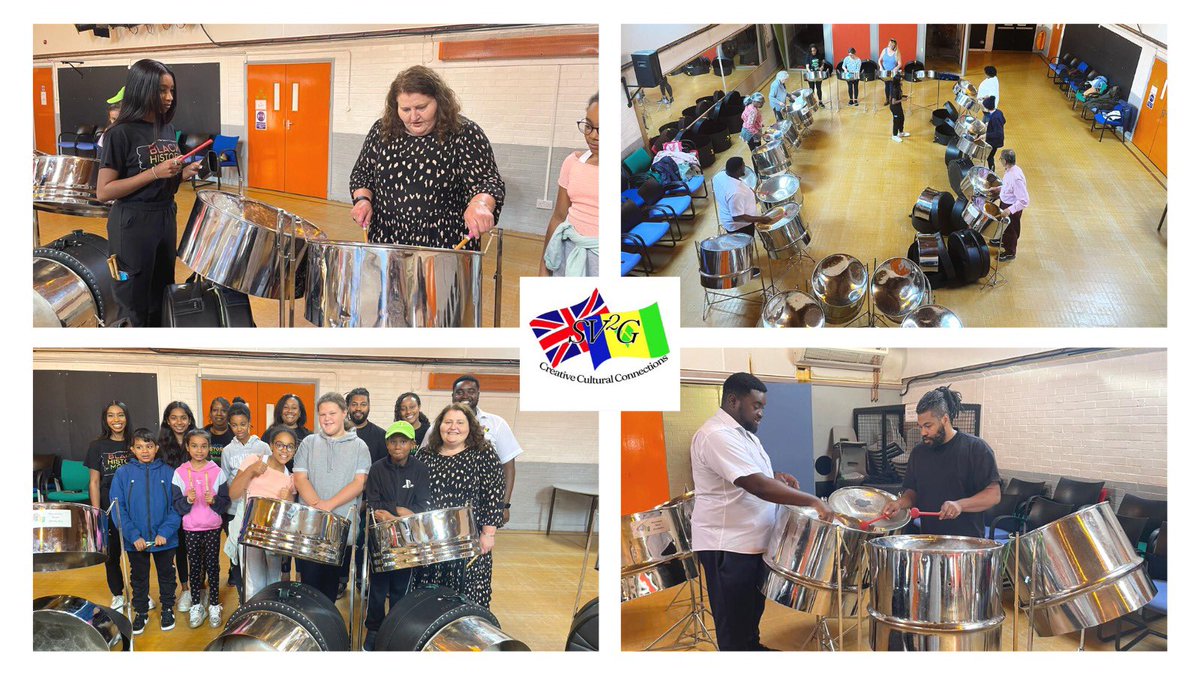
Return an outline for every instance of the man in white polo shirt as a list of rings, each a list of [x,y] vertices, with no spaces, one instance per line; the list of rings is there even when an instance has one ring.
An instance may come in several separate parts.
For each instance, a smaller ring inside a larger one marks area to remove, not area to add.
[[[508,423],[500,416],[482,411],[479,407],[480,385],[478,379],[470,375],[464,375],[455,380],[453,387],[452,398],[455,403],[467,403],[475,412],[476,417],[485,432],[486,439],[492,443],[503,469],[505,484],[505,493],[503,507],[503,520],[506,524],[510,518],[511,499],[515,482],[515,458],[523,452]]]
[[[758,203],[753,190],[741,179],[745,172],[744,160],[738,156],[733,156],[727,160],[724,171],[717,173],[712,180],[713,189],[719,224],[723,232],[754,234],[753,227],[755,223],[770,223],[771,219],[758,214]]]
[[[695,502],[691,525],[693,546],[703,567],[716,627],[718,647],[721,651],[767,651],[760,641],[759,624],[766,601],[758,587],[766,571],[763,558],[775,519],[776,503],[812,507],[825,519],[832,515],[827,505],[817,497],[801,491],[795,477],[773,471],[771,462],[755,432],[764,414],[767,388],[759,379],[748,373],[740,372],[729,376],[722,387],[721,409],[701,426],[692,439],[691,455]]]

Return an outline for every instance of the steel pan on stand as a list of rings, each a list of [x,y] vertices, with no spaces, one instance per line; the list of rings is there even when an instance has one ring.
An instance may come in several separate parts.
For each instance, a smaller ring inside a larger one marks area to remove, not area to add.
[[[372,569],[376,572],[388,572],[483,555],[479,542],[479,533],[471,505],[423,512],[373,524],[369,527],[368,536],[371,542]]]
[[[769,141],[764,139],[763,143],[752,151],[751,156],[753,168],[760,181],[788,172],[791,167],[790,157],[785,144],[780,138]]]
[[[854,257],[846,254],[831,254],[817,263],[813,271],[811,285],[813,295],[824,308],[827,323],[838,325],[848,324],[858,318],[863,304],[868,294],[869,281],[866,267]]]
[[[800,291],[793,290],[775,293],[765,302],[759,326],[770,328],[819,328],[825,325],[824,313],[819,303],[810,296]]]
[[[106,218],[111,208],[111,202],[102,202],[97,199],[96,188],[100,161],[92,158],[41,153],[35,150],[32,157],[33,243],[35,247],[40,246],[39,211],[79,217]]]
[[[102,564],[107,558],[108,546],[115,543],[108,541],[107,519],[102,511],[87,504],[76,503],[34,502],[33,507],[33,572],[47,572],[82,568]]]
[[[760,268],[754,264],[757,260],[753,237],[742,233],[729,233],[706,238],[695,243],[699,264],[699,282],[705,293],[702,317],[705,321],[714,305],[733,300],[745,300],[762,303],[767,293]],[[739,288],[755,279],[759,279],[759,289],[737,294],[720,292]]]
[[[756,197],[766,210],[777,206],[792,202],[803,205],[803,196],[800,192],[800,178],[791,173],[784,173],[762,180],[754,190]]]
[[[871,278],[872,305],[875,310],[876,319],[887,319],[899,325],[911,311],[930,301],[930,283],[918,264],[902,256],[884,261],[877,266]]]
[[[942,306],[934,304],[928,304],[917,308],[905,316],[901,324],[901,328],[963,328],[963,322],[950,310]]]

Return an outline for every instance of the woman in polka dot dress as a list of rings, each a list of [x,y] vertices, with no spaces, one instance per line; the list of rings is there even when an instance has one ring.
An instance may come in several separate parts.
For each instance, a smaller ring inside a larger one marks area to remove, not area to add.
[[[477,124],[461,115],[457,97],[436,72],[425,66],[412,66],[399,74],[389,89],[382,118],[376,121],[368,134],[349,180],[354,203],[350,215],[367,233],[368,242],[453,249],[466,235],[472,239],[465,248],[479,251],[481,235],[495,227],[506,191],[489,140]]]
[[[481,531],[480,542],[484,554],[477,559],[457,560],[418,568],[413,585],[439,585],[454,589],[484,607],[489,607],[491,598],[492,556],[496,530],[503,522],[502,510],[505,485],[501,465],[491,445],[484,437],[484,431],[468,405],[457,402],[446,407],[429,428],[426,447],[420,450],[418,457],[429,468],[434,507],[440,509],[470,505]]]

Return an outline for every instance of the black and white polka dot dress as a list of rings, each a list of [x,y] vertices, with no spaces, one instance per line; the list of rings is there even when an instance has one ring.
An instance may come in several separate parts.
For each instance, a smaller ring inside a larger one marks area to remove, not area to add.
[[[482,529],[486,524],[500,528],[503,518],[502,511],[505,486],[502,467],[496,455],[489,445],[481,449],[468,448],[453,456],[443,456],[427,448],[420,450],[418,457],[429,469],[434,508],[447,508],[471,504],[477,525]],[[463,570],[470,559],[452,561],[418,568],[413,585],[428,584],[439,585],[458,590],[465,596],[484,607],[489,607],[491,596],[492,554],[488,553]]]
[[[383,120],[377,120],[368,134],[350,177],[350,193],[361,188],[372,189],[372,220],[368,233],[369,242],[444,248],[453,248],[468,232],[462,215],[470,199],[480,193],[490,194],[496,201],[495,217],[498,223],[505,192],[504,182],[499,174],[491,144],[480,127],[466,118],[461,118],[461,132],[440,141],[436,131],[420,137],[407,135],[385,141],[382,135]],[[480,239],[473,239],[464,248],[479,251]]]

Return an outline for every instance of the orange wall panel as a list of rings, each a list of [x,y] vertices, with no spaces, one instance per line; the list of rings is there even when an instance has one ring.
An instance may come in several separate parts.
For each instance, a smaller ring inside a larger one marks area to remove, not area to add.
[[[482,393],[493,392],[520,392],[520,379],[518,375],[489,374],[457,373],[431,373],[428,378],[428,385],[430,390],[452,392],[454,381],[463,374],[471,374],[480,381],[480,388]]]
[[[291,393],[301,398],[308,414],[306,425],[311,431],[314,427],[315,417],[316,386],[312,383],[258,382],[250,380],[222,380],[202,379],[201,384],[202,410],[194,410],[198,418],[197,422],[201,427],[211,423],[209,416],[209,408],[212,400],[219,396],[231,401],[238,396],[245,399],[251,411],[252,434],[260,436],[270,427],[273,420],[274,405],[284,394]]]
[[[844,59],[848,53],[848,49],[852,47],[856,49],[856,55],[862,60],[871,60],[870,47],[871,41],[869,24],[833,24],[831,28],[832,32],[832,45],[833,53],[826,57],[829,62],[835,65]]]
[[[889,39],[897,39],[901,59],[900,67],[916,58],[918,26],[914,24],[878,24],[878,44],[881,51],[887,46]]]
[[[33,68],[33,99],[35,146],[37,150],[50,154],[57,154],[57,138],[55,122],[54,93],[54,80],[52,67]]]
[[[556,36],[507,38],[484,40],[443,41],[438,43],[439,59],[445,61],[514,59],[525,58],[578,57],[593,57],[599,55],[598,34],[557,35]]]
[[[621,469],[621,511],[622,515],[645,511],[670,499],[663,420],[661,412],[623,412],[621,430],[622,438]]]

